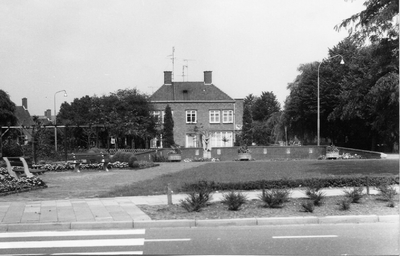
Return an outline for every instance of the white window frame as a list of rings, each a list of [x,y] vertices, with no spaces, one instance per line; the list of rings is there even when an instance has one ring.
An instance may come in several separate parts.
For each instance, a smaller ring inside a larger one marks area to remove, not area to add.
[[[185,117],[186,123],[197,123],[197,110],[186,110],[186,114]]]
[[[222,119],[223,119],[223,123],[233,123],[233,110],[223,110]]]
[[[212,123],[220,123],[221,119],[220,111],[218,110],[210,110],[209,113],[209,122]]]

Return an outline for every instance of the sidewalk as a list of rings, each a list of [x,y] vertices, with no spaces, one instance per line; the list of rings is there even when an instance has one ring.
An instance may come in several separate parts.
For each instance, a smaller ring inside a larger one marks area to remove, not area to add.
[[[13,231],[61,230],[78,229],[112,229],[158,227],[181,227],[231,225],[262,225],[297,224],[341,223],[378,222],[383,221],[399,222],[399,215],[389,216],[378,216],[374,215],[362,216],[337,216],[315,217],[269,218],[260,218],[217,220],[176,220],[152,221],[150,217],[143,212],[137,205],[167,205],[167,195],[158,195],[156,196],[143,196],[127,197],[105,198],[96,198],[61,200],[19,202],[2,202],[0,206],[0,232]],[[343,188],[338,189],[324,189],[325,196],[337,196],[343,194]],[[291,195],[292,198],[300,198],[305,197],[304,189],[293,189]],[[172,202],[177,205],[180,200],[185,198],[187,194],[174,194],[172,197]],[[245,191],[249,200],[258,198],[260,191]],[[219,201],[222,197],[223,193],[215,193],[213,196],[213,201]],[[370,194],[377,194],[378,192],[371,187]],[[399,192],[399,186],[395,187]]]

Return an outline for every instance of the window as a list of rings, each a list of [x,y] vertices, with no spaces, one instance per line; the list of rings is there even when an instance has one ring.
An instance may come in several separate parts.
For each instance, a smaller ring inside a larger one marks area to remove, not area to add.
[[[187,110],[186,113],[186,123],[196,123],[197,121],[197,111],[195,110]]]
[[[160,123],[161,120],[160,111],[152,111],[151,115],[154,117],[157,123]]]
[[[220,111],[218,110],[210,110],[209,113],[209,117],[210,123],[220,123]]]
[[[224,110],[223,113],[223,123],[233,123],[233,110]]]
[[[214,132],[211,138],[211,147],[232,147],[233,145],[233,133],[231,132],[226,132],[222,131],[224,132]]]
[[[193,133],[194,134],[186,134],[186,147],[198,147],[198,135]]]
[[[165,115],[165,111],[152,111],[151,114],[156,120],[157,123],[162,124],[164,123]],[[171,111],[172,116],[173,115],[173,111]]]

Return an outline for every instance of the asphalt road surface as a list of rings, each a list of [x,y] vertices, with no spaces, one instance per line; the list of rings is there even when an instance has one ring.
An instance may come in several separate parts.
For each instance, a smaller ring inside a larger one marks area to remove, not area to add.
[[[201,228],[175,228],[115,230],[58,231],[42,232],[14,232],[0,233],[0,255],[66,255],[70,254],[77,255],[81,254],[88,255],[124,255],[147,254],[242,254],[283,255],[399,255],[399,230],[398,223],[368,223],[364,224],[293,225],[281,226],[231,227]]]

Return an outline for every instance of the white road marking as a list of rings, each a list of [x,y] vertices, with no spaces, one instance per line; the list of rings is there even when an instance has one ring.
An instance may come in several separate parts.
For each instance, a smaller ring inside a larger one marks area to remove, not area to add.
[[[144,253],[141,251],[114,251],[112,252],[96,252],[74,253],[60,253],[50,254],[53,255],[141,255]]]
[[[45,254],[13,254],[12,255],[13,256],[23,256],[42,255],[141,255],[144,253],[141,251],[114,251],[112,252],[81,252],[67,253],[63,253]],[[12,256],[11,254],[8,255]]]
[[[276,239],[284,239],[301,238],[335,238],[339,236],[335,235],[313,235],[311,236],[274,236],[271,238]]]
[[[144,243],[145,242],[168,242],[183,241],[189,241],[192,239],[188,238],[184,238],[182,239],[145,239]]]
[[[130,229],[128,230],[96,230],[74,231],[50,231],[28,232],[12,232],[0,233],[0,238],[7,238],[28,237],[51,237],[74,236],[90,236],[113,235],[140,235],[145,234],[145,229]]]
[[[13,242],[4,242],[0,243],[0,249],[13,249],[20,248],[18,249],[27,248],[43,248],[66,247],[91,247],[114,246],[133,246],[144,245],[144,238],[136,238],[134,239],[107,239],[85,240],[77,240],[43,241],[35,241]]]

